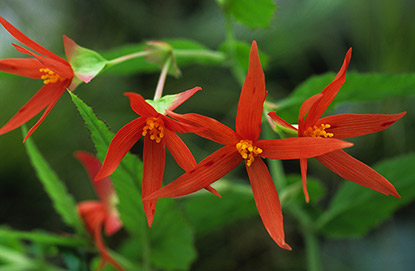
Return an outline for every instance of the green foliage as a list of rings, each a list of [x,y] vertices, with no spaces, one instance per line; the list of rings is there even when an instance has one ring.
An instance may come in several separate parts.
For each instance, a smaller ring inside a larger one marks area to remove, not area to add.
[[[218,4],[223,8],[225,12],[229,14],[237,21],[248,27],[255,28],[259,28],[268,27],[274,14],[277,7],[274,0],[258,0],[254,1],[250,0],[217,0]]]
[[[415,96],[415,74],[362,74],[349,72],[346,77],[346,81],[329,107],[334,108],[343,103],[352,102],[379,100],[394,97]],[[335,74],[331,73],[321,75],[313,76],[295,89],[288,99],[283,100],[278,103],[279,108],[276,113],[289,120],[296,120],[301,104],[307,99],[320,92],[335,78]]]
[[[336,194],[332,201],[328,210],[321,216],[317,222],[318,227],[322,234],[332,237],[340,238],[349,237],[362,237],[369,231],[387,219],[399,208],[414,200],[415,194],[413,167],[415,163],[415,154],[409,154],[397,158],[385,160],[377,164],[374,168],[392,183],[400,194],[402,198],[398,199],[391,196],[387,196],[369,189],[347,181]]]
[[[76,203],[71,195],[67,191],[65,186],[48,164],[36,147],[32,139],[28,138],[25,144],[27,153],[40,181],[41,181],[45,189],[52,201],[55,209],[61,216],[64,222],[68,225],[74,227],[78,234],[84,234],[84,228],[77,211]],[[23,127],[23,134],[26,135],[26,129]]]
[[[162,41],[171,45],[173,49],[173,55],[179,67],[183,67],[196,64],[211,65],[222,65],[225,60],[225,56],[223,53],[211,50],[205,47],[205,46],[193,41],[184,39],[168,39]],[[160,69],[159,65],[148,61],[144,57],[132,59],[111,67],[106,72],[110,74],[122,74],[126,75],[136,73],[149,73],[157,71]],[[129,54],[145,51],[148,45],[144,43],[139,44],[124,46],[110,51],[103,54],[105,58],[112,59]]]
[[[65,237],[45,232],[37,231],[30,232],[13,230],[9,229],[0,229],[0,239],[1,241],[17,239],[26,240],[37,243],[58,245],[62,246],[77,247],[85,245],[85,241],[78,238],[72,237]]]

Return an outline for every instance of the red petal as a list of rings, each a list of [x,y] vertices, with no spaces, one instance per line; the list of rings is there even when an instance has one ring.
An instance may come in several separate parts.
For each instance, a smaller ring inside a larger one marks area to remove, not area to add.
[[[345,114],[335,115],[323,118],[318,120],[316,124],[318,126],[321,124],[330,124],[330,128],[326,129],[327,132],[333,133],[335,138],[344,138],[355,137],[377,132],[381,131],[385,129],[391,125],[404,116],[407,112],[403,112],[398,114]]]
[[[302,179],[303,190],[305,197],[306,202],[308,203],[309,201],[309,194],[307,188],[307,159],[300,159],[300,164]]]
[[[168,109],[168,110],[172,111],[175,109],[192,96],[198,91],[202,89],[203,88],[197,87],[194,88],[183,92],[182,92],[177,95],[177,98],[173,103]]]
[[[102,165],[100,161],[94,156],[86,152],[78,151],[75,153],[75,157],[80,161],[87,171],[92,182],[100,170]],[[93,183],[95,190],[100,199],[107,204],[109,204],[112,197],[115,193],[112,183],[109,177],[107,177]]]
[[[392,195],[397,198],[401,198],[400,197],[393,185],[385,178],[370,167],[354,158],[343,151],[336,151],[315,158],[328,168],[339,175],[343,178],[351,181],[374,190],[387,195]]]
[[[102,167],[93,181],[98,181],[110,175],[115,171],[122,159],[133,146],[139,139],[142,135],[142,130],[145,124],[145,118],[140,117],[127,124],[119,130],[112,140],[110,144]]]
[[[298,138],[277,139],[273,140],[261,140],[256,142],[255,145],[263,150],[260,156],[272,159],[278,159],[282,160],[289,159],[294,159],[309,158],[321,155],[330,152],[344,148],[353,146],[353,144],[348,142],[342,141],[337,139],[327,138],[300,137]]]
[[[191,152],[185,144],[180,138],[177,134],[167,129],[166,128],[165,133],[164,142],[169,151],[172,155],[180,167],[184,169],[186,172],[192,170],[197,164]],[[219,193],[211,186],[204,188],[216,196],[221,197]]]
[[[36,115],[46,107],[51,101],[53,97],[56,90],[56,85],[51,84],[47,84],[42,87],[23,107],[19,109],[18,113],[6,124],[0,129],[0,135],[4,134],[17,128],[28,121]]]
[[[169,112],[169,115],[183,123],[190,125],[197,128],[203,128],[201,129],[194,129],[193,132],[200,136],[224,145],[234,145],[239,141],[238,137],[234,131],[230,128],[221,123],[216,120],[202,115],[191,113],[182,115],[171,112]]]
[[[283,127],[297,131],[297,128],[296,128],[277,115],[275,111],[273,111],[268,113],[268,117],[269,115],[273,121],[278,125]]]
[[[251,184],[256,205],[261,218],[266,229],[274,241],[283,249],[291,250],[291,248],[285,241],[283,225],[283,219],[281,207],[277,192],[267,167],[261,159],[256,159],[251,166],[246,166]]]
[[[40,79],[42,75],[39,70],[46,67],[40,62],[36,59],[25,59],[15,58],[13,59],[6,59],[0,60],[0,71],[7,72],[5,73],[10,73],[22,76],[36,79]]]
[[[184,123],[179,122],[175,120],[160,114],[159,117],[163,120],[165,125],[167,129],[180,133],[190,133],[195,132],[195,127]]]
[[[69,82],[65,80],[62,84],[58,83],[54,83],[56,90],[54,91],[56,91],[51,98],[50,97],[49,103],[41,117],[36,123],[28,132],[26,136],[23,141],[24,143],[39,126],[50,112],[59,99],[66,90],[66,87]]]
[[[109,212],[105,221],[105,234],[109,236],[114,234],[115,233],[123,226],[121,221],[119,218],[118,212]]]
[[[129,92],[123,94],[128,97],[130,100],[130,105],[134,112],[135,112],[139,115],[146,116],[144,117],[152,116],[156,116],[160,114],[151,106],[151,105],[146,102],[142,96],[136,93]]]
[[[69,63],[65,61],[66,62],[57,61],[57,60],[38,55],[18,45],[14,44],[13,44],[19,52],[33,56],[45,66],[59,75],[68,79],[73,79],[74,75],[73,71]]]
[[[320,101],[323,96],[320,92],[319,94],[317,94],[304,101],[300,109],[299,116],[298,127],[298,134],[299,136],[303,136],[304,131],[310,126],[314,125],[314,123],[307,123],[308,126],[304,126],[306,125],[305,117],[307,113],[310,109],[315,103]]]
[[[323,96],[320,101],[316,103],[311,107],[306,120],[306,126],[308,127],[312,125],[321,117],[337,94],[341,87],[345,81],[346,77],[346,71],[349,64],[351,58],[352,48],[350,48],[347,53],[344,60],[343,64],[340,70],[333,81],[321,92]]]
[[[0,16],[0,22],[9,33],[18,40],[25,45],[37,52],[43,55],[61,62],[65,63],[66,61],[40,45],[29,38],[12,25],[10,23]]]
[[[148,200],[166,197],[174,197],[183,196],[197,191],[208,186],[212,183],[224,176],[242,162],[242,157],[236,150],[236,146],[225,146],[212,154],[199,163],[194,169],[182,175],[177,179],[156,192],[145,198],[145,200]]]
[[[152,193],[160,189],[162,182],[164,172],[165,164],[165,147],[163,143],[158,143],[157,144],[155,140],[151,140],[149,136],[146,136],[144,141],[143,160],[143,172],[142,191],[142,195],[143,199]],[[149,227],[153,226],[152,225],[156,207],[157,200],[145,201],[143,200],[143,204]]]
[[[263,105],[266,96],[265,85],[265,79],[258,54],[257,45],[254,40],[251,47],[249,65],[248,71],[241,93],[238,106],[238,110],[236,118],[236,133],[243,138],[255,141],[259,138],[261,125],[261,120],[263,109]]]

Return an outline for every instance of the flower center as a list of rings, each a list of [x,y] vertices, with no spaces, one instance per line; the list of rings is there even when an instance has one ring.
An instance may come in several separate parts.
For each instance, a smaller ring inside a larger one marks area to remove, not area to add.
[[[58,81],[64,82],[65,78],[47,68],[42,68],[38,70],[42,73],[44,73],[41,77],[41,79],[45,80],[43,82],[44,84],[55,83]]]
[[[321,124],[320,127],[319,127],[315,125],[313,127],[309,127],[308,129],[304,131],[304,136],[309,137],[314,137],[325,138],[332,137],[335,135],[332,133],[330,133],[326,131],[324,131],[332,126],[328,124]]]
[[[160,143],[161,140],[164,136],[164,124],[162,120],[158,118],[154,117],[148,117],[146,121],[147,126],[144,126],[143,130],[142,135],[145,136],[149,134],[151,140],[156,140],[157,143]]]
[[[243,159],[247,160],[246,162],[247,166],[251,166],[254,160],[254,157],[258,155],[263,152],[263,150],[253,145],[252,141],[250,140],[241,140],[240,142],[236,144],[236,148],[241,155]]]

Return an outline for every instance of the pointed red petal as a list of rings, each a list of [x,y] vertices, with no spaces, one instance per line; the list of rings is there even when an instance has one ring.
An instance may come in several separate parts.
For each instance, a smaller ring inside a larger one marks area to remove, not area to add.
[[[346,71],[349,64],[351,58],[352,48],[350,48],[346,54],[343,64],[340,70],[332,82],[321,92],[323,96],[320,101],[316,103],[311,107],[306,120],[306,126],[308,127],[312,125],[321,117],[337,94],[341,87],[345,81],[346,77]]]
[[[385,129],[391,125],[404,116],[407,112],[403,112],[398,114],[345,114],[335,115],[323,118],[318,120],[316,124],[318,126],[321,124],[330,124],[330,128],[326,129],[327,132],[333,133],[335,138],[344,138],[355,137],[377,132],[381,131]]]
[[[55,92],[52,97],[50,97],[49,103],[41,117],[36,123],[28,132],[26,136],[23,141],[24,143],[39,126],[50,112],[59,99],[66,90],[66,87],[69,81],[65,81],[60,84],[61,83],[55,83],[55,88],[56,86]]]
[[[67,61],[63,59],[43,47],[29,38],[12,25],[2,17],[0,15],[0,22],[9,33],[15,38],[25,45],[37,52],[43,55],[61,62],[65,62]]]
[[[299,115],[298,126],[298,134],[299,136],[303,136],[304,131],[310,126],[314,125],[314,123],[307,123],[308,126],[306,126],[306,124],[305,117],[307,113],[314,104],[320,101],[323,96],[320,92],[319,94],[317,94],[304,101],[300,109]]]
[[[154,192],[159,190],[161,186],[164,172],[165,164],[165,147],[163,143],[158,143],[157,144],[155,140],[151,140],[149,136],[146,136],[144,141],[143,160],[143,170],[142,193],[142,197],[143,199]],[[149,227],[153,226],[152,225],[156,207],[157,200],[143,201],[143,204]]]
[[[112,212],[109,212],[106,218],[105,223],[105,234],[109,236],[112,235],[118,231],[123,225],[120,219],[117,211],[116,210]]]
[[[142,130],[145,124],[145,118],[140,117],[127,124],[119,130],[112,140],[109,146],[102,168],[94,179],[94,181],[98,181],[110,175],[115,171],[122,159],[133,146],[139,139],[142,135]]]
[[[268,117],[269,115],[273,121],[278,125],[286,128],[291,129],[296,131],[298,129],[296,128],[277,115],[275,111],[273,111],[268,113]]]
[[[45,66],[59,75],[68,79],[73,79],[74,75],[73,71],[69,63],[65,61],[66,62],[57,61],[57,60],[38,55],[18,45],[14,44],[13,44],[19,52],[33,56]]]
[[[197,87],[194,88],[183,92],[182,92],[177,95],[177,98],[173,103],[168,109],[168,110],[172,111],[175,109],[192,96],[197,92],[203,88]]]
[[[189,125],[185,123],[180,122],[170,118],[163,115],[159,115],[159,119],[160,118],[163,120],[166,127],[168,129],[172,131],[174,131],[178,133],[194,133],[196,130],[197,129],[193,126]]]
[[[28,121],[36,115],[46,107],[51,101],[56,90],[56,86],[52,84],[48,84],[43,86],[23,107],[19,109],[18,113],[3,126],[0,130],[0,135],[4,134],[17,128]]]
[[[183,196],[197,191],[208,186],[219,179],[224,176],[242,162],[242,157],[236,150],[236,146],[225,146],[212,154],[199,163],[194,169],[182,175],[177,179],[156,192],[145,198],[145,200],[148,200],[166,197],[174,197]]]
[[[277,139],[273,140],[261,140],[256,142],[254,146],[261,148],[263,151],[260,156],[272,159],[278,159],[282,160],[289,159],[294,159],[309,158],[321,155],[330,152],[344,148],[353,146],[353,144],[348,142],[342,141],[337,139],[327,138],[298,137],[300,138]]]
[[[39,70],[46,67],[40,62],[36,59],[31,59],[33,58],[27,59],[14,58],[12,59],[6,59],[0,60],[0,71],[1,71],[18,75],[35,79],[40,79],[42,75]]]
[[[283,219],[281,207],[277,192],[267,167],[260,157],[254,161],[250,166],[246,166],[254,197],[257,208],[264,225],[269,234],[276,243],[283,249],[291,250],[291,248],[285,241],[283,225]]]
[[[139,115],[146,116],[144,117],[152,116],[156,116],[159,114],[158,113],[151,105],[146,102],[142,96],[136,93],[129,92],[123,94],[128,97],[130,101],[130,105],[134,112],[135,112]]]
[[[309,194],[307,188],[307,159],[300,159],[300,164],[302,179],[303,190],[306,202],[308,203],[309,201]]]
[[[236,133],[243,138],[255,141],[258,139],[260,134],[261,120],[263,108],[263,104],[266,96],[265,85],[265,79],[258,53],[257,44],[253,40],[251,48],[248,72],[242,88],[241,94],[239,99],[238,110],[236,118]]]
[[[100,199],[108,205],[110,202],[111,198],[115,193],[113,186],[109,177],[104,178],[96,182],[93,181],[100,169],[102,165],[100,161],[94,156],[86,152],[81,151],[77,151],[74,155],[80,161],[87,171],[90,178],[93,183],[96,192]]]
[[[224,145],[234,145],[239,141],[238,137],[234,131],[230,128],[214,119],[201,115],[192,113],[183,115],[172,112],[169,112],[169,115],[181,122],[197,128],[203,128],[201,129],[194,129],[193,132],[200,136]]]
[[[384,194],[387,195],[392,195],[397,198],[401,198],[400,197],[393,185],[385,178],[373,169],[367,165],[354,158],[343,151],[335,151],[315,158],[328,168],[339,175],[343,178],[346,179]]]

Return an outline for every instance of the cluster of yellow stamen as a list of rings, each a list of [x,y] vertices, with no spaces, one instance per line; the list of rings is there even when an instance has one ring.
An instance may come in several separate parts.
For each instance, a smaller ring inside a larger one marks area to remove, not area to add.
[[[263,151],[262,149],[255,146],[254,146],[252,141],[250,140],[241,140],[240,142],[236,144],[236,148],[241,155],[244,160],[245,158],[247,166],[251,166],[254,160],[254,157],[262,153]]]
[[[164,124],[162,120],[158,118],[154,117],[148,117],[146,121],[147,126],[144,126],[142,134],[144,136],[146,136],[148,132],[151,140],[156,140],[157,143],[160,143],[162,138],[164,137]]]
[[[325,138],[332,137],[335,135],[332,133],[330,133],[324,130],[331,128],[330,127],[332,126],[329,124],[321,124],[320,127],[319,127],[315,125],[313,127],[309,127],[308,129],[304,131],[304,136],[310,137],[314,137]]]
[[[58,81],[62,81],[61,82],[65,80],[65,78],[47,68],[42,68],[38,70],[42,73],[44,73],[41,77],[41,79],[45,80],[43,82],[44,84],[55,83]]]

